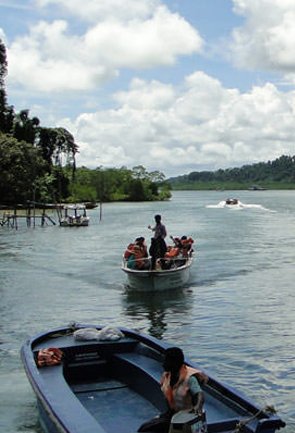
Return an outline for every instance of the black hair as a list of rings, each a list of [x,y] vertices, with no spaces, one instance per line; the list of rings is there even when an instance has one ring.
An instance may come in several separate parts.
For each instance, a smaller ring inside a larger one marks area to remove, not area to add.
[[[145,241],[145,238],[143,237],[139,237],[135,239],[135,242],[140,242],[140,243]]]
[[[161,215],[157,214],[158,215],[154,215],[156,216],[154,217],[156,222],[160,222],[161,220]]]
[[[176,347],[172,347],[165,350],[165,357],[164,361],[163,366],[166,371],[177,370],[179,369],[184,362],[184,356],[183,352],[180,348]]]

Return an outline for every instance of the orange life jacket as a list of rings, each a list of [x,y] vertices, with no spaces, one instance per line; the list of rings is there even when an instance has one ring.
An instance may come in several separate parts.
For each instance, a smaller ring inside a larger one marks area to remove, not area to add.
[[[136,262],[136,266],[139,270],[140,269],[144,266],[146,257],[148,256],[146,247],[144,246],[140,246],[135,244],[133,249],[133,253],[135,257]]]
[[[191,247],[194,242],[194,241],[190,236],[189,238],[181,240],[182,246],[188,248],[186,247]]]
[[[144,259],[148,257],[146,246],[142,244],[143,245],[139,245],[136,243],[133,243],[129,244],[125,252],[124,253],[124,258],[127,259],[131,256],[133,255],[134,257],[135,264],[136,268],[140,269],[144,266],[145,262],[145,260]]]
[[[182,248],[182,252],[184,256],[187,256],[188,252],[189,251],[190,251],[194,242],[194,241],[190,236],[189,238],[181,240]]]
[[[177,247],[173,247],[169,246],[168,249],[168,250],[165,255],[166,258],[172,258],[176,257],[179,253],[179,248]]]
[[[134,243],[130,243],[124,253],[124,258],[127,259],[133,254],[134,254],[134,248],[135,244]]]
[[[50,348],[46,349],[41,349],[38,351],[37,358],[37,363],[38,367],[49,366],[59,365],[62,361],[63,353],[60,349],[56,348]]]
[[[178,410],[176,403],[176,396],[182,400],[182,408],[191,409],[192,405],[192,401],[191,396],[189,390],[189,379],[192,375],[196,376],[199,382],[204,383],[208,382],[208,377],[201,371],[183,364],[180,369],[179,378],[176,384],[172,388],[170,384],[171,374],[170,372],[164,372],[161,379],[161,389],[168,403],[170,408],[174,410]]]

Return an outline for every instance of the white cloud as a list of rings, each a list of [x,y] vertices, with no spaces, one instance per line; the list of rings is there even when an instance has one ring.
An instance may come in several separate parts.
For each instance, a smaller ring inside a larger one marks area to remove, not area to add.
[[[236,89],[225,89],[218,80],[213,79],[202,72],[197,72],[185,78],[183,86],[176,88],[157,82],[145,82],[141,80],[135,80],[131,83],[129,91],[116,95],[119,108],[79,116],[70,127],[81,147],[81,154],[78,158],[78,163],[93,167],[101,165],[117,166],[126,165],[131,167],[140,164],[151,169],[159,169],[167,175],[172,175],[200,169],[206,165],[217,168],[274,159],[284,154],[290,154],[294,146],[295,125],[294,121],[295,93],[281,93],[274,85],[269,83],[261,87],[254,87],[250,92],[241,93]],[[160,103],[162,97],[164,102]]]
[[[158,67],[169,67],[176,64],[178,73],[180,55],[202,54],[204,42],[196,29],[177,13],[173,13],[159,0],[110,0],[106,1],[88,0],[34,0],[46,16],[52,16],[54,20],[32,21],[28,33],[14,38],[7,46],[9,69],[9,96],[24,95],[25,106],[31,107],[44,124],[50,119],[50,125],[63,126],[71,131],[80,147],[77,164],[90,167],[103,166],[134,166],[140,164],[151,170],[158,169],[171,176],[194,170],[215,169],[274,159],[284,154],[294,154],[295,121],[295,92],[281,92],[274,84],[268,83],[256,86],[244,93],[236,88],[225,88],[219,80],[190,65],[190,73],[178,79],[178,84],[169,83],[169,77],[161,80]],[[235,11],[245,18],[244,25],[234,30],[231,51],[239,67],[283,72],[282,81],[295,81],[294,29],[291,25],[295,16],[294,0],[233,0]],[[57,119],[56,111],[64,103],[72,119]],[[149,76],[153,76],[153,67],[158,71],[157,79],[142,79],[141,70],[148,69]],[[115,78],[116,91],[102,86]],[[119,80],[122,69],[128,70],[122,85]],[[80,103],[74,114],[69,104]],[[27,104],[32,94],[36,96],[32,104]],[[128,87],[125,78],[131,76]],[[85,103],[89,112],[83,113]],[[42,101],[43,94],[47,97],[46,102]]]
[[[107,21],[98,24],[89,30],[85,36],[85,44],[84,49],[90,52],[96,57],[98,52],[102,62],[115,67],[144,68],[149,68],[161,65],[172,65],[176,60],[179,55],[191,54],[200,50],[202,45],[202,41],[197,32],[185,21],[176,14],[171,14],[165,7],[159,7],[154,12],[153,16],[146,20],[133,20],[126,23],[115,20]]]
[[[174,89],[172,85],[167,85],[154,80],[148,83],[141,79],[133,79],[130,85],[129,91],[125,91],[117,92],[114,99],[122,105],[126,105],[131,108],[136,109],[157,109],[159,108],[164,109],[169,106],[174,101],[175,97],[175,93]]]
[[[66,13],[87,21],[94,22],[103,21],[113,19],[121,21],[128,21],[133,19],[138,20],[138,19],[143,20],[147,19],[152,16],[155,9],[161,4],[161,0],[123,0],[109,0],[105,1],[97,0],[76,0],[35,0],[36,5],[41,8],[52,8],[53,6],[64,9]]]
[[[239,67],[253,69],[266,70],[288,74],[289,79],[294,79],[295,65],[295,53],[294,49],[295,41],[295,2],[291,0],[233,0],[234,7],[234,11],[238,14],[242,15],[245,19],[244,25],[238,28],[234,29],[232,36],[232,45],[231,49],[234,61]]]
[[[87,10],[94,20],[89,27],[85,29],[83,34],[74,33],[68,21],[61,19],[51,22],[41,21],[31,27],[29,34],[17,37],[8,48],[9,72],[9,84],[27,90],[48,93],[66,91],[85,91],[99,88],[102,84],[118,75],[121,68],[135,69],[143,69],[174,64],[179,56],[199,52],[202,48],[202,40],[198,33],[190,24],[177,14],[171,12],[164,6],[155,1],[136,2],[129,0],[129,9],[127,4],[113,0],[109,2],[78,1],[69,3],[55,0],[39,0],[38,5],[49,5],[53,3],[66,7],[70,5],[72,12],[80,16]],[[129,19],[122,19],[120,10],[129,11]],[[105,10],[109,8],[112,4],[115,9],[111,17]],[[132,7],[139,2],[142,6]],[[94,16],[100,16],[95,21]]]

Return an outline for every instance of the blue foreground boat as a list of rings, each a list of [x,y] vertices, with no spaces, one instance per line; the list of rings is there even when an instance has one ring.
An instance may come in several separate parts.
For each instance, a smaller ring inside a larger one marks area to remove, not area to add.
[[[26,373],[36,395],[42,428],[48,433],[135,433],[141,424],[167,409],[159,384],[160,377],[163,371],[162,365],[164,352],[170,344],[125,328],[118,329],[118,333],[107,338],[102,333],[106,328],[93,325],[72,325],[36,335],[25,342],[21,349],[21,355]],[[286,425],[270,408],[261,408],[244,396],[208,375],[210,380],[202,387],[205,395],[205,408],[209,433],[272,433]],[[87,340],[79,339],[78,333],[88,332]],[[188,365],[199,368],[186,359]]]

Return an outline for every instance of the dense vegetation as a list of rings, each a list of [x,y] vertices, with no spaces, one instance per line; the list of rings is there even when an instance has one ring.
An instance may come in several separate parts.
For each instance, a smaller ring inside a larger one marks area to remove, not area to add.
[[[171,198],[170,185],[164,179],[164,175],[160,172],[156,171],[152,172],[147,172],[145,168],[139,165],[130,169],[125,167],[117,168],[105,168],[99,167],[93,170],[85,167],[76,168],[75,176],[70,185],[70,194],[68,201],[76,202],[79,201],[99,201],[103,202],[114,201],[142,201],[165,200]]]
[[[16,113],[13,106],[8,104],[5,86],[5,77],[7,73],[7,60],[5,47],[0,39],[0,190],[1,204],[9,205],[24,204],[30,201],[46,203],[52,203],[64,201],[101,201],[122,200],[139,201],[168,199],[171,195],[169,186],[164,180],[164,175],[158,171],[149,173],[141,165],[130,170],[124,167],[119,169],[105,169],[101,167],[91,170],[84,167],[76,168],[75,157],[78,151],[78,146],[69,131],[62,127],[50,128],[41,126],[38,117],[31,118],[28,109]]]
[[[173,189],[177,190],[212,189],[240,189],[255,188],[278,189],[295,189],[295,156],[283,156],[273,161],[264,162],[250,165],[245,165],[240,168],[236,168],[220,169],[213,172],[209,171],[195,172],[185,175],[168,179]]]

